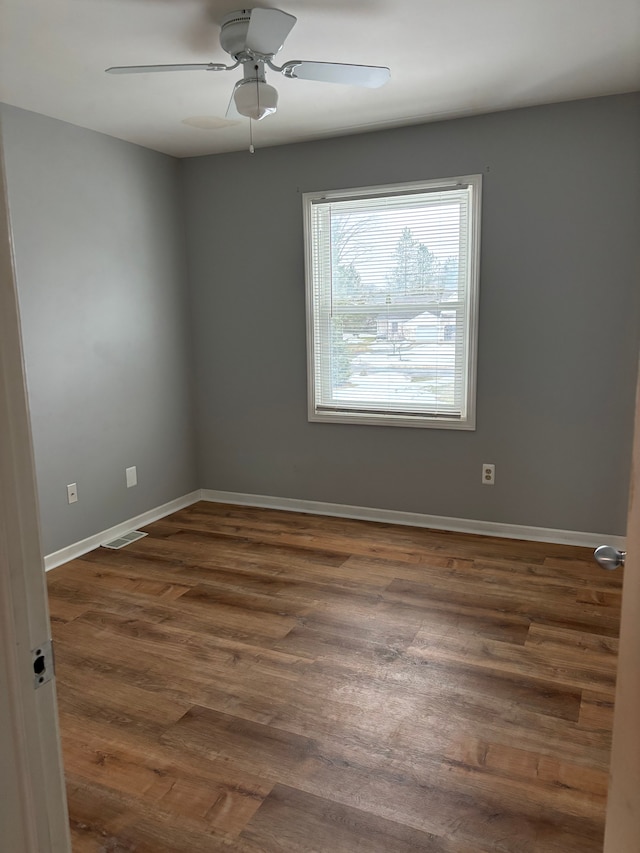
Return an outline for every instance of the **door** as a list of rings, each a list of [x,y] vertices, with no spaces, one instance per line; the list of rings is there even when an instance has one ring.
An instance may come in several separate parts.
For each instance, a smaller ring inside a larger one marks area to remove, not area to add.
[[[47,652],[50,631],[40,538],[30,426],[25,383],[2,151],[0,143],[0,769],[0,828],[2,849],[16,853],[70,853],[70,843],[58,729],[55,683]]]
[[[636,403],[634,445],[630,489],[630,498],[627,531],[627,553],[623,591],[620,645],[614,719],[614,730],[604,853],[637,853],[640,849],[640,375]]]

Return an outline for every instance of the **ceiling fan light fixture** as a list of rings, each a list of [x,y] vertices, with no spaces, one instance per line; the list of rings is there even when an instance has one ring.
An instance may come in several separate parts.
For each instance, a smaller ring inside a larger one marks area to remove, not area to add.
[[[278,99],[278,94],[275,88],[263,81],[249,80],[244,80],[236,88],[233,97],[237,111],[242,115],[258,121],[271,114],[276,112]]]

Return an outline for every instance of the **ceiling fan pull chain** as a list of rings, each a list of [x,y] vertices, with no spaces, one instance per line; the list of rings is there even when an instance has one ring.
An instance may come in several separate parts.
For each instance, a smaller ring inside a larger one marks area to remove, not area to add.
[[[258,117],[260,114],[260,97],[259,74],[259,66],[255,64],[254,68],[256,75],[256,100],[258,113]],[[255,150],[253,142],[253,120],[250,116],[249,120],[250,124],[249,126],[250,130],[250,142],[249,151],[251,154],[255,154]]]

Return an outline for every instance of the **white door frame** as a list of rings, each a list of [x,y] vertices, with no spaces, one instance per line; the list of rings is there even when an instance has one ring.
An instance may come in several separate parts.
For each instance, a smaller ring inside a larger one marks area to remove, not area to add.
[[[627,556],[623,588],[620,641],[615,702],[614,727],[605,837],[604,853],[637,853],[640,849],[640,374],[639,370],[636,406],[633,457],[631,466],[630,495],[627,529]]]
[[[12,853],[67,853],[71,852],[61,754],[54,678],[35,689],[32,650],[51,639],[40,534],[31,434],[22,350],[21,334],[0,128],[0,768],[0,822],[3,848]]]

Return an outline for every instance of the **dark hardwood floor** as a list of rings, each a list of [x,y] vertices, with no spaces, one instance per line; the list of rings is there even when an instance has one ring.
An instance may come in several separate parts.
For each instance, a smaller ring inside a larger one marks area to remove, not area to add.
[[[602,848],[622,577],[595,567],[589,549],[498,539],[201,502],[145,529],[150,535],[120,551],[97,550],[48,574],[57,663],[59,703],[74,853],[329,853],[489,853],[600,853]]]

